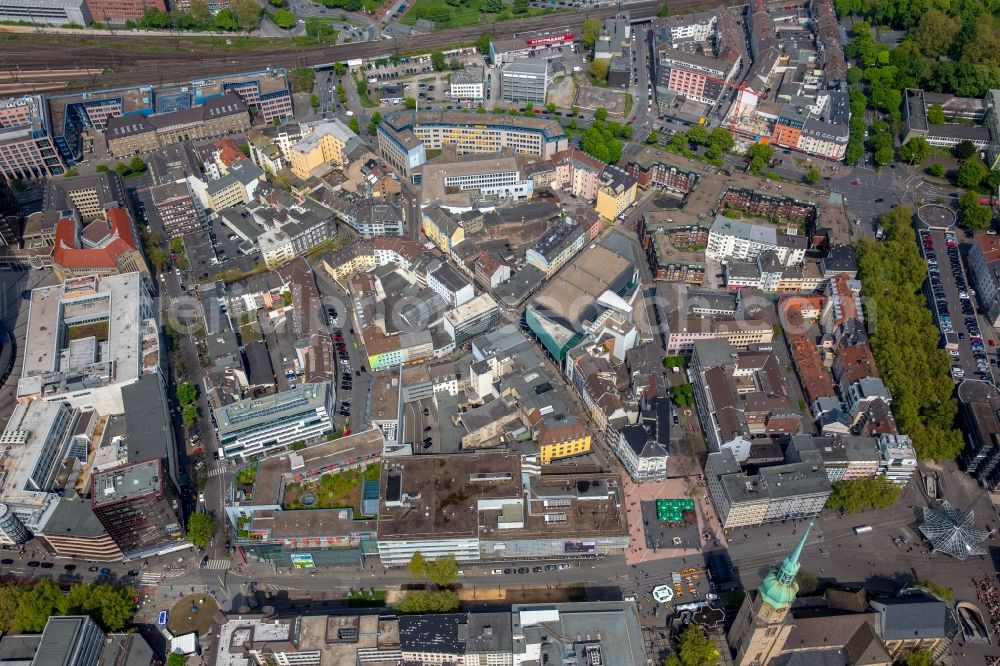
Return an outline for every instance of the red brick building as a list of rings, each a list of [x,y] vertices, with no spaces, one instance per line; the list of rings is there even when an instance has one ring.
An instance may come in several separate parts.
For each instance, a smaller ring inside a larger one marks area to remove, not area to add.
[[[85,0],[93,21],[103,23],[124,23],[129,20],[136,21],[142,18],[145,9],[155,9],[166,13],[167,7],[165,0]]]

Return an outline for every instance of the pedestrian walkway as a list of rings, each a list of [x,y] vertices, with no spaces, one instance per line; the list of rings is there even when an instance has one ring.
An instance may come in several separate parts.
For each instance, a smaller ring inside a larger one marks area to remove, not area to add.
[[[230,568],[231,561],[223,559],[214,559],[209,561],[201,568],[212,570],[224,570]]]
[[[226,474],[226,467],[221,466],[213,469],[206,475],[210,478],[220,476]]]

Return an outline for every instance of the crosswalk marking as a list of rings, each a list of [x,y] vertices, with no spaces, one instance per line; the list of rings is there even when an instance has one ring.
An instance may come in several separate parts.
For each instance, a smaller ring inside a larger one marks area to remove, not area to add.
[[[211,570],[224,570],[229,568],[231,563],[230,560],[220,559],[214,559],[208,561],[203,568]]]
[[[226,472],[226,467],[217,467],[208,472],[207,476],[210,478],[222,475]]]

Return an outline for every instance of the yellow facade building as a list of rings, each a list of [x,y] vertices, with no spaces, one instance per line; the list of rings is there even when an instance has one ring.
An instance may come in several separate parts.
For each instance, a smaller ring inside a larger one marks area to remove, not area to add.
[[[357,146],[362,144],[360,138],[338,119],[302,126],[308,132],[301,140],[290,146],[289,151],[290,169],[295,176],[304,180],[309,178],[314,169],[326,164],[330,164],[340,167],[344,166],[347,160],[346,155]]]
[[[574,418],[559,422],[551,426],[545,425],[540,429],[538,438],[540,463],[544,465],[550,464],[555,460],[589,453],[591,449],[592,437],[590,433],[583,424]]]
[[[616,168],[610,167],[604,170],[601,175],[602,182],[597,194],[595,208],[598,213],[606,220],[614,220],[636,201],[637,182],[632,176]]]

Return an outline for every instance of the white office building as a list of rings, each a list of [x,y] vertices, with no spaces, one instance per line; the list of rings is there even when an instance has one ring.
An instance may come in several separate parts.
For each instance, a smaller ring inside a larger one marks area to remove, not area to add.
[[[503,100],[507,102],[522,103],[545,104],[548,80],[548,65],[546,59],[519,59],[503,67],[501,78],[501,91]]]
[[[467,66],[466,68],[452,73],[450,81],[450,91],[452,100],[463,100],[482,101],[485,97],[485,87],[484,68],[480,66]]]
[[[260,398],[243,400],[214,410],[213,415],[221,448],[227,460],[245,460],[258,456],[264,456],[289,449],[294,442],[306,442],[321,436],[333,428],[334,390],[327,382],[304,384],[290,390]]]
[[[728,260],[749,261],[770,250],[775,252],[780,263],[784,266],[800,265],[804,259],[808,240],[804,236],[782,233],[773,225],[760,225],[717,215],[710,229],[707,247],[705,251],[706,257],[716,260]]]

